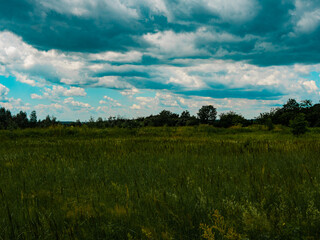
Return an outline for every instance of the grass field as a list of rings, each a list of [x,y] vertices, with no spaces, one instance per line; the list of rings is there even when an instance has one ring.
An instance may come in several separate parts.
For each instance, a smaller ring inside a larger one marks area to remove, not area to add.
[[[219,129],[207,126],[198,127],[121,129],[56,128],[32,130],[0,131],[0,239],[215,239],[320,239],[320,131],[315,129],[301,137],[293,137],[288,129],[277,128],[272,132],[264,130],[262,127]]]

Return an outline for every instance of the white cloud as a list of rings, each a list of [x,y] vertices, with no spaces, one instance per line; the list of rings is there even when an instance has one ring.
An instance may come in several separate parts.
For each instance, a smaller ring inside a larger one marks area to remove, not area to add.
[[[132,51],[124,53],[123,53],[108,51],[109,52],[105,52],[96,54],[90,54],[89,57],[94,60],[101,60],[115,62],[137,62],[141,61],[142,55],[142,53],[137,51]]]
[[[10,90],[7,87],[0,83],[0,106],[10,110],[21,111],[21,110],[25,111],[30,109],[30,104],[26,103],[25,103],[19,98],[17,99],[13,98],[9,98],[8,95]]]
[[[112,98],[108,96],[104,96],[104,99],[114,102],[115,102],[117,101]]]
[[[64,107],[61,104],[57,103],[53,103],[48,105],[44,104],[39,104],[35,106],[35,109],[39,110],[43,110],[54,109],[52,108],[57,109],[61,109]]]
[[[43,95],[33,94],[30,95],[32,99],[43,99],[47,98],[52,99],[58,98],[64,96],[64,97],[75,96],[83,96],[83,97],[87,95],[84,89],[79,87],[71,87],[68,89],[61,86],[52,85],[52,89],[48,88],[44,88],[44,92]]]
[[[128,88],[132,87],[129,83],[122,81],[121,82],[117,76],[103,76],[105,77],[97,78],[96,79],[97,83],[92,84],[93,87],[98,87],[115,88]]]
[[[126,96],[132,97],[134,95],[140,92],[139,91],[138,89],[133,87],[134,88],[124,90],[120,92],[121,95]]]
[[[31,99],[43,99],[43,96],[36,94],[32,94],[30,95]]]
[[[205,88],[208,86],[197,76],[191,76],[182,70],[178,68],[173,68],[172,71],[174,77],[170,77],[170,79],[166,82],[168,83],[172,83],[180,85],[184,88],[198,89]]]
[[[15,76],[17,81],[28,84],[28,85],[35,86],[39,85],[41,84],[37,84],[36,81],[29,79],[27,75],[24,75],[17,72],[12,72]]]
[[[68,104],[74,107],[79,108],[86,108],[90,109],[92,108],[90,104],[77,101],[76,101],[71,97],[64,100],[65,105],[66,104]]]
[[[48,86],[51,82],[55,84],[51,87],[44,87],[42,95],[33,93],[31,97],[35,99],[80,96],[87,96],[84,88],[97,87],[116,89],[121,89],[120,93],[131,98],[140,91],[134,86],[136,82],[142,83],[148,79],[161,84],[173,84],[182,90],[202,90],[220,84],[232,88],[256,88],[260,90],[263,86],[276,88],[279,92],[292,93],[307,89],[296,83],[302,80],[302,75],[313,69],[319,69],[318,65],[311,65],[307,67],[302,65],[261,67],[252,65],[242,61],[238,62],[210,59],[185,59],[175,60],[177,64],[181,63],[186,66],[154,65],[147,66],[126,64],[122,65],[113,65],[105,63],[99,64],[88,61],[88,54],[64,53],[55,50],[45,51],[39,51],[26,44],[17,36],[8,32],[0,32],[0,60],[4,65],[5,74],[16,76],[18,80],[33,86]],[[251,38],[248,36],[241,38],[225,33],[210,32],[205,28],[199,28],[195,33],[176,33],[169,31],[148,34],[143,36],[154,45],[148,50],[150,54],[165,54],[165,57],[176,57],[199,53],[196,44],[198,38],[220,41],[244,41]],[[124,61],[127,57],[131,62],[141,57],[140,52],[129,51],[122,53],[110,52],[92,55],[96,57],[107,58],[116,61]],[[150,76],[146,78],[132,77],[125,77],[125,72],[136,73],[145,73]],[[114,76],[103,76],[104,72],[116,73]],[[68,88],[59,86],[59,82],[72,86]],[[101,72],[102,77],[98,77]]]
[[[1,98],[6,97],[8,95],[9,91],[9,89],[5,86],[1,84],[0,85],[0,101],[1,99]]]
[[[213,29],[206,27],[199,27],[196,31],[192,32],[183,32],[177,33],[171,30],[153,33],[148,33],[143,35],[143,39],[148,42],[153,46],[147,50],[153,55],[159,57],[174,58],[194,56],[210,56],[212,55],[209,51],[199,47],[198,44],[209,45],[227,43],[245,42],[259,37],[255,37],[252,35],[246,35],[243,37],[236,36],[231,34],[227,32],[217,32]]]
[[[307,91],[309,93],[310,93],[314,92],[318,90],[318,88],[315,81],[311,80],[312,81],[303,81],[302,84]]]
[[[141,109],[141,106],[137,105],[138,104],[134,104],[129,108],[135,110]]]
[[[120,107],[123,105],[116,100],[108,96],[107,96],[102,97],[106,100],[100,100],[99,103],[102,104],[109,104],[111,106],[116,107]]]

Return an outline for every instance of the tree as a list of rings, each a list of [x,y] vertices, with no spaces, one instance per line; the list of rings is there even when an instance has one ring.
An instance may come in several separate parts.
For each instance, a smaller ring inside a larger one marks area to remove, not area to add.
[[[6,108],[0,108],[0,129],[8,129],[9,126],[12,122],[12,116],[10,111],[5,109]]]
[[[294,99],[288,99],[287,103],[283,105],[283,109],[286,111],[298,111],[300,108],[300,104]]]
[[[265,125],[268,129],[270,131],[274,129],[274,125],[271,119],[272,118],[268,118],[267,120],[266,118]]]
[[[18,127],[22,129],[28,127],[28,123],[29,123],[26,112],[20,111],[17,115],[13,117],[14,122],[16,123]]]
[[[294,135],[298,136],[303,134],[307,132],[307,126],[308,122],[305,119],[305,115],[301,113],[294,118],[294,119],[290,121],[290,127],[292,128],[291,131]]]
[[[312,100],[304,99],[306,100],[301,101],[300,106],[302,108],[308,108],[312,107],[313,103],[312,105]]]
[[[36,111],[32,111],[30,115],[30,126],[32,127],[36,127],[37,122],[37,118]]]
[[[272,121],[276,124],[281,124],[287,126],[289,126],[290,122],[290,120],[292,120],[301,112],[301,108],[299,103],[294,99],[288,99],[287,103],[283,105],[283,107],[276,110],[273,116]]]
[[[191,118],[190,112],[187,110],[186,110],[182,112],[179,118],[177,125],[180,126],[186,126],[187,123]]]
[[[54,116],[50,117],[50,115],[47,115],[45,119],[43,121],[42,119],[41,126],[43,127],[47,127],[51,126],[56,125],[56,118]]]
[[[217,114],[216,107],[215,109],[212,105],[208,105],[206,106],[202,106],[199,110],[197,114],[199,119],[200,119],[200,122],[204,124],[212,124],[216,118]]]
[[[100,117],[98,117],[96,121],[96,127],[99,128],[104,128],[105,127],[104,124],[103,119]]]
[[[180,116],[180,118],[187,119],[191,117],[190,112],[187,110],[186,110],[182,112]]]
[[[232,111],[229,112],[220,114],[219,126],[222,127],[226,128],[240,124],[242,125],[246,123],[246,119],[243,116],[236,113]]]
[[[96,124],[95,125],[95,121],[93,117],[91,115],[88,122],[87,121],[87,126],[91,128],[94,128]]]
[[[175,126],[178,121],[179,115],[167,110],[162,110],[156,117],[156,119],[157,125],[162,126],[166,125],[169,126]]]
[[[77,119],[74,125],[80,127],[82,126],[82,124],[80,120],[81,119]]]

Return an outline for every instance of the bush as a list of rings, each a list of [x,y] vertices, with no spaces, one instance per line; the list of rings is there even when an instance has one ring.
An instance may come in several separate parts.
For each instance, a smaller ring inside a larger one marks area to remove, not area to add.
[[[229,112],[220,114],[220,117],[219,124],[217,124],[221,127],[228,128],[232,126],[239,125],[245,125],[246,121],[244,117],[243,116],[236,113],[232,111]]]
[[[291,131],[294,135],[298,136],[306,133],[307,131],[307,126],[308,122],[305,119],[305,115],[301,113],[294,118],[294,119],[290,121],[290,127],[292,128]]]

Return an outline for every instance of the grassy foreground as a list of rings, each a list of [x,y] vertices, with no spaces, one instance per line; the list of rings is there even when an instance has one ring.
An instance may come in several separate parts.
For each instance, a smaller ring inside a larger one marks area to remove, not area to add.
[[[221,129],[205,126],[197,127],[121,129],[54,128],[42,130],[0,131],[0,239],[205,239],[320,239],[320,134],[314,130],[301,138],[293,137],[288,130],[278,129],[272,132],[257,128]]]

